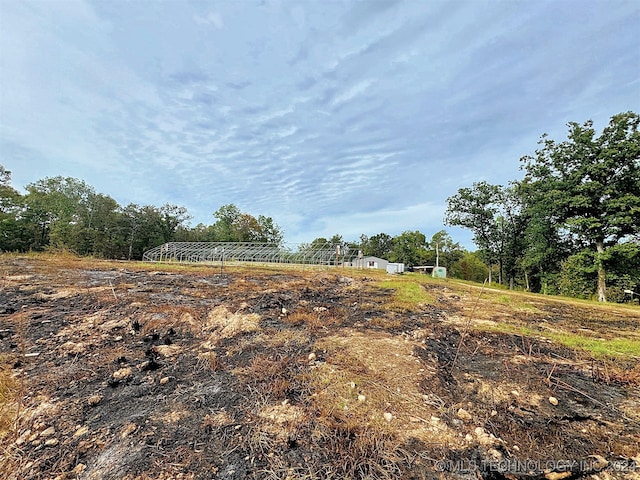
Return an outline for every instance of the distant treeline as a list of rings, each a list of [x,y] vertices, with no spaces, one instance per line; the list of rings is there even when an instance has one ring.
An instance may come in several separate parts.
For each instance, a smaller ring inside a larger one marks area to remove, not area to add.
[[[22,195],[11,186],[11,173],[0,164],[0,251],[15,251],[19,252],[58,249],[68,250],[76,254],[115,259],[141,259],[144,251],[163,243],[173,241],[247,241],[281,243],[283,236],[281,229],[270,217],[261,216],[256,217],[242,212],[234,205],[225,205],[213,214],[217,220],[211,225],[200,224],[190,228],[187,223],[191,218],[186,208],[170,204],[160,207],[131,204],[122,207],[111,197],[97,192],[82,180],[62,177],[47,178],[28,185],[26,194]]]

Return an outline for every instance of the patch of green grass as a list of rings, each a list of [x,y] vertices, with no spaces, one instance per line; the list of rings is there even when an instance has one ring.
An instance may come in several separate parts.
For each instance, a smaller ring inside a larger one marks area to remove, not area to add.
[[[421,305],[435,302],[433,296],[429,294],[421,284],[414,279],[408,278],[396,278],[392,279],[386,279],[375,284],[377,288],[393,290],[391,300],[384,305],[386,309],[400,313],[414,311]]]
[[[605,357],[633,357],[640,356],[640,340],[628,338],[619,338],[609,339],[589,337],[579,334],[567,332],[551,332],[535,330],[526,326],[502,323],[492,326],[481,326],[480,329],[490,331],[520,335],[524,337],[543,337],[570,348],[582,350],[598,358]]]
[[[556,333],[549,335],[551,339],[571,348],[577,348],[588,351],[597,357],[608,356],[640,356],[640,340],[625,338],[604,339],[587,337],[574,334],[569,334]]]

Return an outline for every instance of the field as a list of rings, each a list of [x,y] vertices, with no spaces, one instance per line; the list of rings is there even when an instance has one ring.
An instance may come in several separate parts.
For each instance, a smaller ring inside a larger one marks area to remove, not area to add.
[[[514,292],[413,274],[393,276],[371,271],[227,266],[222,273],[218,267],[167,265],[100,261],[61,255],[1,255],[0,260],[0,477],[6,479],[480,479],[640,478],[640,306],[607,305]]]

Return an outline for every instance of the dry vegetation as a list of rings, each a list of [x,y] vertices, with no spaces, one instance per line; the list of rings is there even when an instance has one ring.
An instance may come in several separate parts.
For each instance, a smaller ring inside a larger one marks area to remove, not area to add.
[[[555,480],[569,477],[640,479],[640,310],[638,306],[606,306],[503,291],[410,274],[394,278],[369,271],[232,267],[220,273],[219,268],[92,261],[66,256],[4,256],[0,258],[0,477],[8,479],[318,479],[529,478]]]

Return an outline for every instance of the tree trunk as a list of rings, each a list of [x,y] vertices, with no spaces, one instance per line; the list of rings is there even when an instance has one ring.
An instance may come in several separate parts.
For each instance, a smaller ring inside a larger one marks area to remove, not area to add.
[[[488,284],[491,285],[492,281],[492,266],[493,266],[491,262],[489,264],[489,269]]]
[[[530,288],[528,274],[526,269],[524,269],[525,286],[526,290],[526,291],[530,291]]]
[[[597,255],[596,256],[596,260],[598,271],[598,286],[597,290],[598,294],[598,302],[606,302],[606,274],[603,261],[604,253],[604,246],[602,241],[598,241],[596,244]]]

